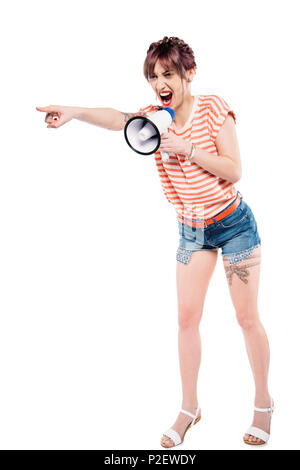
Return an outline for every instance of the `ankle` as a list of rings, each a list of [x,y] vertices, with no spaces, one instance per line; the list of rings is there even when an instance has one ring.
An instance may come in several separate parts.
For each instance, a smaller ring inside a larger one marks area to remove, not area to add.
[[[259,408],[263,408],[268,407],[271,405],[271,397],[269,393],[267,392],[263,393],[257,394],[255,396],[254,405]]]
[[[197,411],[198,405],[198,401],[196,400],[197,401],[182,402],[182,406],[181,408],[192,413],[195,413]]]

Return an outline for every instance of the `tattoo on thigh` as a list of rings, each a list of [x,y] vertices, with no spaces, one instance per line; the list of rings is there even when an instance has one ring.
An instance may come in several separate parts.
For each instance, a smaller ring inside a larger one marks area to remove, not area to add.
[[[260,264],[260,254],[253,254],[249,260],[254,259],[253,262],[249,263],[243,263],[245,262],[238,263],[234,265],[229,265],[225,266],[225,268],[226,276],[230,285],[232,285],[232,279],[234,274],[236,274],[239,279],[247,285],[248,281],[247,277],[249,277],[250,273],[250,272],[247,268]]]

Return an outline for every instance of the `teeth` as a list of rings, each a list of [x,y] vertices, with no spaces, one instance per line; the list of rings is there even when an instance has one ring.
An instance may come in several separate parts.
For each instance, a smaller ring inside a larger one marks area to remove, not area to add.
[[[170,94],[172,92],[163,92],[159,94],[162,96],[166,96]]]

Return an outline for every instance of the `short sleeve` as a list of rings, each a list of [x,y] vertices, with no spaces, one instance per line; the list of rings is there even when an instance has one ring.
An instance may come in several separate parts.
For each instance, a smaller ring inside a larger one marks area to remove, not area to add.
[[[215,95],[211,95],[210,103],[209,103],[207,120],[208,124],[208,128],[209,134],[212,140],[215,141],[219,131],[223,124],[228,114],[231,114],[233,117],[236,125],[236,116],[234,111],[232,110],[224,99],[220,97]]]

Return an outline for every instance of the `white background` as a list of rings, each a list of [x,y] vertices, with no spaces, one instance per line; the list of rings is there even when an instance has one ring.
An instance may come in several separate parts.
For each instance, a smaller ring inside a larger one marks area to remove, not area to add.
[[[0,351],[0,440],[2,449],[160,449],[161,433],[173,424],[181,406],[181,388],[177,350],[176,251],[179,239],[175,211],[163,194],[153,157],[140,157],[128,147],[121,132],[110,131],[75,120],[58,129],[47,129],[43,116],[34,107],[55,104],[92,107],[111,107],[132,113],[149,104],[156,104],[152,89],[143,76],[143,64],[149,44],[167,35],[182,38],[193,48],[198,68],[191,94],[218,94],[235,110],[244,176],[236,185],[255,214],[262,242],[262,255],[259,308],[271,347],[270,390],[275,402],[270,441],[263,449],[299,449],[299,304],[299,90],[297,1],[158,1],[144,2],[47,1],[7,2],[0,11],[2,55],[1,98],[0,236],[1,304]],[[241,331],[235,319],[220,255],[206,298],[204,318],[200,326],[204,350],[197,391],[204,419],[189,433],[180,449],[253,449],[243,443],[242,436],[252,421],[254,386]]]

